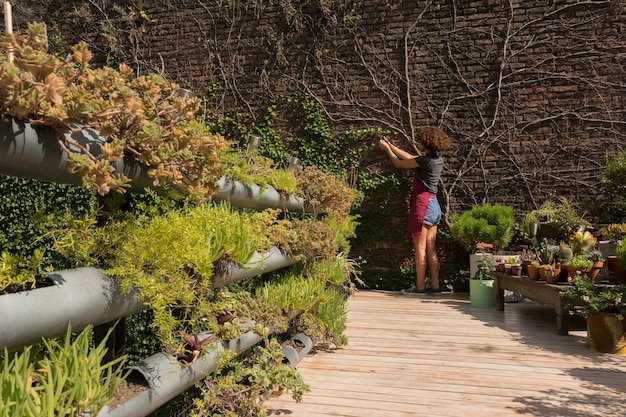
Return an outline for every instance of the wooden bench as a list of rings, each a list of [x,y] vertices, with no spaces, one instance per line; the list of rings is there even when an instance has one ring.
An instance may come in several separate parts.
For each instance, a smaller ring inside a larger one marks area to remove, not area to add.
[[[558,335],[568,335],[569,329],[569,313],[565,308],[562,293],[570,287],[568,283],[549,284],[544,281],[539,281],[531,280],[526,276],[519,277],[499,272],[494,272],[495,278],[494,286],[496,293],[496,307],[498,311],[504,311],[504,291],[509,290],[513,292],[521,294],[527,297],[553,305],[556,313],[557,331]]]

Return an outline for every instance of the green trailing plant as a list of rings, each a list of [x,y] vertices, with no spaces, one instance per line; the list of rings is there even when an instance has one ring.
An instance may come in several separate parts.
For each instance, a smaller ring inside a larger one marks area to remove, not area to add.
[[[328,292],[325,282],[315,279],[309,279],[303,278],[301,271],[291,269],[282,276],[272,281],[267,283],[256,292],[271,304],[278,305],[285,314],[293,314],[315,308],[320,304],[327,302],[333,295]]]
[[[221,358],[215,371],[201,382],[201,397],[194,400],[195,408],[191,415],[197,417],[209,415],[235,417],[250,417],[267,416],[261,401],[266,392],[275,390],[286,391],[291,391],[293,398],[299,403],[302,399],[302,395],[310,390],[296,370],[283,363],[283,356],[281,346],[276,339],[270,338],[263,343],[259,343],[235,359],[227,353]]]
[[[597,285],[584,276],[574,278],[571,282],[571,287],[566,290],[562,295],[565,302],[565,308],[575,312],[584,317],[602,312],[613,313],[622,321],[626,315],[626,285],[607,286]]]
[[[462,245],[468,252],[472,252],[478,243],[485,243],[493,245],[494,249],[498,250],[504,248],[510,243],[513,236],[514,220],[514,212],[513,207],[497,204],[485,204],[481,206],[477,206],[460,214],[453,215],[451,219],[450,231],[452,238]]]
[[[36,250],[31,257],[26,257],[18,255],[13,255],[3,251],[0,257],[0,294],[11,292],[15,292],[21,290],[32,289],[42,280],[41,276],[42,272],[41,266],[43,261],[43,250]]]
[[[129,182],[128,178],[115,171],[111,163],[129,155],[146,167],[156,186],[171,185],[196,198],[207,199],[215,190],[215,181],[219,177],[218,152],[226,145],[223,137],[210,132],[206,124],[196,117],[200,103],[199,99],[178,94],[179,86],[155,74],[135,78],[131,69],[123,64],[117,70],[109,67],[93,68],[89,65],[93,56],[84,42],[71,47],[71,54],[63,61],[47,52],[48,42],[45,23],[31,23],[26,33],[7,34],[0,45],[5,51],[11,49],[15,57],[12,63],[5,59],[0,62],[0,114],[9,115],[21,120],[52,127],[62,132],[77,124],[81,128],[93,128],[107,139],[101,148],[101,155],[94,155],[65,135],[54,138],[68,155],[69,169],[81,177],[83,186],[103,196],[114,190],[122,192]]]
[[[105,265],[107,274],[120,278],[124,289],[128,291],[132,285],[138,289],[141,298],[145,298],[155,313],[154,324],[163,343],[171,348],[178,345],[181,332],[219,331],[215,320],[206,320],[215,313],[212,304],[215,300],[212,279],[216,262],[221,262],[223,271],[227,271],[227,265],[244,265],[259,247],[254,238],[258,233],[248,217],[241,212],[232,211],[225,203],[216,207],[200,206],[183,210],[173,210],[164,215],[138,220],[127,232],[125,239],[118,248],[118,253]]]
[[[244,154],[243,152],[235,150],[230,150],[220,155],[221,167],[221,171],[228,179],[238,181],[249,185],[256,184],[262,192],[269,185],[286,196],[298,193],[296,177],[289,171],[285,169],[276,168],[273,161],[260,155],[255,151],[251,154]]]
[[[345,306],[345,295],[335,291],[329,290],[330,297],[326,302],[319,304],[315,315],[319,320],[323,326],[323,338],[320,340],[327,340],[340,347],[347,343],[347,339],[344,333],[346,328],[347,314]]]
[[[361,272],[359,260],[350,259],[345,252],[340,252],[335,255],[334,259],[325,260],[314,262],[305,270],[305,274],[311,278],[325,282],[330,286],[338,287],[340,286],[348,289],[352,293],[356,284],[362,284],[359,277]]]
[[[123,365],[125,360],[123,356],[103,364],[106,351],[106,339],[96,346],[91,345],[91,326],[89,326],[73,338],[69,327],[64,337],[59,340],[44,339],[42,352],[38,353],[30,346],[18,352],[10,353],[5,349],[0,385],[2,396],[0,404],[0,415],[7,416],[35,417],[50,416],[60,417],[67,416],[79,416],[86,412],[97,414],[100,409],[112,401],[114,392],[127,375]]]

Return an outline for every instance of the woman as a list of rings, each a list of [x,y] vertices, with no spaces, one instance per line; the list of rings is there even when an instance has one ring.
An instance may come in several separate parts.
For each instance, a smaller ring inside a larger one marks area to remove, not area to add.
[[[384,150],[395,167],[406,169],[415,169],[407,232],[407,237],[412,239],[415,252],[416,278],[416,284],[407,290],[407,292],[425,294],[429,291],[433,293],[441,293],[439,278],[439,263],[436,252],[436,242],[437,226],[441,219],[441,211],[437,198],[438,185],[444,165],[443,160],[439,152],[447,150],[450,145],[450,139],[442,130],[436,127],[421,127],[417,132],[418,150],[424,155],[413,155],[398,148],[384,138],[379,143],[380,148]],[[430,290],[425,285],[426,271],[427,267],[430,271]]]

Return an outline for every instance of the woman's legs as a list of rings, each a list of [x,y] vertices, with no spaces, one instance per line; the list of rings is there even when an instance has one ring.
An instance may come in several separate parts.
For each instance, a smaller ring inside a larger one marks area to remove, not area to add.
[[[416,288],[422,291],[425,287],[426,268],[428,267],[430,271],[431,283],[431,288],[435,290],[439,289],[439,263],[436,251],[436,243],[437,225],[423,225],[422,230],[419,237],[413,239],[413,243],[415,252],[416,280]]]

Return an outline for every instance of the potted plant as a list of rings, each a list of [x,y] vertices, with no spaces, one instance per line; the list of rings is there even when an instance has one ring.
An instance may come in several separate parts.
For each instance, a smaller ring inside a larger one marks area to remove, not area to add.
[[[532,280],[538,280],[539,278],[539,269],[540,263],[536,260],[532,260],[527,266],[527,270],[529,279]]]
[[[511,241],[513,237],[514,227],[514,211],[512,207],[503,205],[496,203],[477,206],[458,215],[453,215],[451,220],[450,231],[452,238],[470,253],[470,279],[476,274],[478,264],[481,259],[485,249],[489,248],[497,252],[505,248]],[[473,253],[477,248],[479,253]]]
[[[494,280],[492,256],[491,254],[482,254],[481,260],[478,264],[478,268],[476,274],[472,277],[470,277],[470,305],[477,307],[495,307],[496,301],[494,287]]]
[[[575,277],[572,281],[569,289],[563,293],[566,309],[573,311],[587,319],[587,343],[589,348],[606,353],[617,353],[626,354],[626,339],[625,335],[626,325],[625,319],[626,315],[626,285],[605,286],[595,284],[590,280],[583,277]]]
[[[550,284],[555,284],[559,282],[559,277],[561,269],[556,267],[555,264],[543,264],[539,270],[539,277],[543,280]]]
[[[596,280],[604,266],[605,259],[602,253],[598,250],[590,250],[587,255],[589,259],[592,263],[591,269],[588,274],[589,278],[593,281],[597,281]]]
[[[578,231],[573,235],[571,236],[569,240],[572,251],[574,256],[583,254],[584,252],[588,251],[595,246],[597,239],[588,231]]]
[[[549,200],[543,203],[539,209],[533,210],[526,214],[523,218],[521,224],[521,228],[526,235],[538,238],[551,238],[557,241],[563,240],[570,236],[581,228],[586,228],[590,226],[589,222],[583,219],[577,214],[575,209],[567,199],[562,198],[558,200]]]
[[[581,255],[575,255],[572,259],[568,264],[564,265],[567,269],[568,273],[569,280],[578,275],[586,275],[590,272],[593,265],[593,261],[591,261],[587,255]]]

